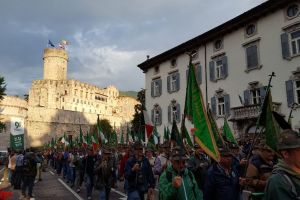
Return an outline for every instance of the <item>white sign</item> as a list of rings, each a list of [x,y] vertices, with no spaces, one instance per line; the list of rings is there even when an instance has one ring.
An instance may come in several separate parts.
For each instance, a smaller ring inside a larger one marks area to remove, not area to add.
[[[24,134],[24,120],[23,118],[15,117],[11,117],[11,134],[14,136]]]

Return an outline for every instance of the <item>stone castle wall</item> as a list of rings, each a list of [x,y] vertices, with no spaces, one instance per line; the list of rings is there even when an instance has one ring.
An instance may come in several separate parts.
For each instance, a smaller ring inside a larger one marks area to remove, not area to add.
[[[4,98],[0,103],[0,118],[1,122],[5,124],[6,128],[2,130],[0,130],[0,150],[5,150],[9,147],[10,143],[10,139],[11,121],[11,117],[15,117],[24,119],[25,124],[24,124],[26,128],[27,107],[27,102],[24,100],[17,97],[9,96],[4,96]],[[26,135],[27,131],[25,128],[25,133]]]
[[[40,146],[54,137],[59,137],[65,134],[75,136],[79,133],[80,124],[84,132],[89,130],[90,125],[96,124],[98,113],[100,118],[109,120],[111,125],[117,128],[123,126],[132,120],[134,112],[134,106],[138,103],[134,98],[128,97],[120,97],[118,89],[112,85],[105,88],[101,88],[90,84],[81,82],[77,80],[67,80],[67,70],[68,56],[65,50],[54,48],[48,48],[44,50],[44,80],[34,80],[30,89],[28,103],[18,98],[6,97],[1,103],[5,104],[5,120],[10,121],[8,116],[13,115],[22,116],[25,121],[25,144],[27,147],[32,146]],[[0,135],[0,141],[7,146],[9,139],[2,140]]]

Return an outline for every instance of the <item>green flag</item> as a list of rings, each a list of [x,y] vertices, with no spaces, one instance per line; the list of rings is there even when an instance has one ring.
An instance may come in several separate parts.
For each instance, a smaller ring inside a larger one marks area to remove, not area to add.
[[[212,131],[214,135],[215,140],[218,147],[224,147],[225,145],[225,143],[222,136],[219,131],[217,124],[214,118],[210,109],[208,109],[208,111],[207,115],[211,125]]]
[[[123,144],[124,144],[124,134],[122,128],[121,129],[121,134],[120,143]]]
[[[209,118],[208,118],[206,110],[203,101],[202,97],[202,93],[198,85],[193,64],[190,64],[189,69],[186,95],[185,108],[186,116],[186,120],[185,124],[187,125],[188,121],[193,128],[190,130],[193,130],[195,136],[195,140],[206,153],[212,158],[219,162],[220,156],[214,136]]]
[[[87,132],[86,139],[86,141],[88,145],[89,147],[92,143],[91,135]]]
[[[51,140],[51,148],[54,148],[55,145],[55,141],[53,137]]]
[[[184,126],[182,129],[182,138],[185,138],[189,146],[193,148],[194,146],[190,136],[185,125]]]
[[[167,125],[167,134],[170,141],[170,137],[171,133],[169,127]]]
[[[278,137],[280,129],[278,124],[274,118],[273,114],[272,113],[273,108],[272,103],[272,99],[271,90],[269,89],[267,89],[267,93],[266,95],[262,106],[261,113],[258,119],[258,125],[260,126],[264,126],[265,128],[265,136],[266,144],[272,149],[276,152],[277,150],[277,145]]]
[[[116,134],[115,128],[112,133],[109,141],[112,146],[116,146],[118,143],[117,136],[117,132]]]
[[[171,140],[175,142],[176,144],[177,145],[183,147],[182,139],[177,126],[175,119],[174,119],[172,124],[171,135]]]
[[[169,141],[169,134],[166,127],[164,125],[164,141]]]
[[[223,136],[224,136],[226,141],[237,144],[237,142],[230,128],[226,118],[224,118],[223,132]]]

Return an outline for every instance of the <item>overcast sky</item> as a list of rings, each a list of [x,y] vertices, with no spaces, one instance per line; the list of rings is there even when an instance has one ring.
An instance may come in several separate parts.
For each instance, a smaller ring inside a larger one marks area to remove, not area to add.
[[[43,79],[43,66],[42,55],[49,39],[56,45],[63,38],[71,43],[67,48],[69,54],[68,79],[76,79],[102,87],[109,85],[114,85],[121,90],[138,90],[144,87],[144,75],[137,65],[146,60],[146,55],[154,56],[163,52],[205,32],[214,27],[223,23],[265,1],[263,0],[154,0],[149,1],[141,0],[43,0],[8,0],[2,2],[0,8],[0,22],[1,26],[0,37],[0,75],[5,77],[7,85],[7,95],[22,95],[28,93],[32,80]]]

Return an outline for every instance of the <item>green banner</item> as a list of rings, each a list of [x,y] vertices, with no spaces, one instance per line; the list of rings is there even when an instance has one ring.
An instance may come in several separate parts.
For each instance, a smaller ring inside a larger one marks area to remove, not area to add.
[[[11,145],[10,145],[12,150],[24,150],[24,134],[16,135],[12,135],[11,133],[10,137],[10,141]]]

